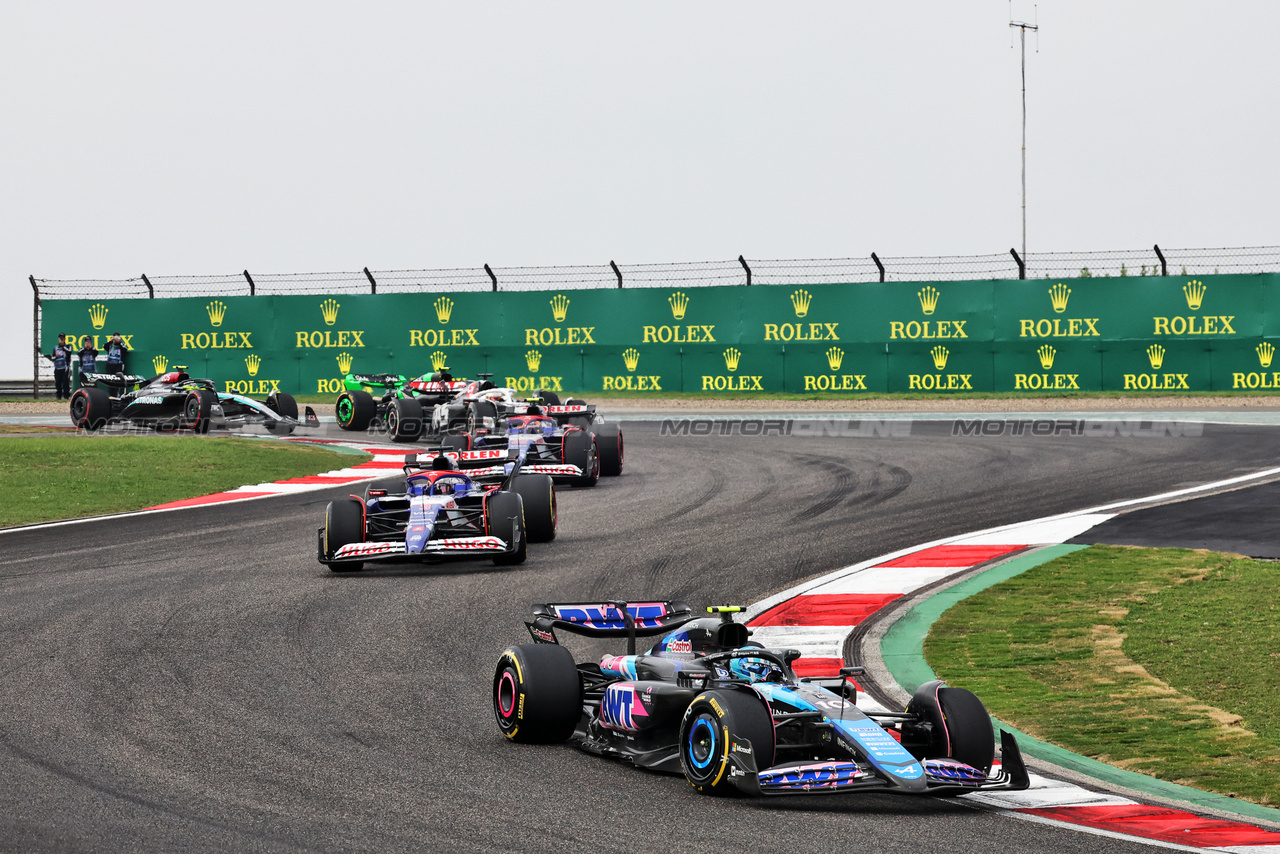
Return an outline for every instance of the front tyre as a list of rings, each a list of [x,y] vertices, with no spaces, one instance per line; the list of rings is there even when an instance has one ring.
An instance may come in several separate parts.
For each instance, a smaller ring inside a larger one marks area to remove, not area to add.
[[[571,654],[563,647],[553,644],[523,644],[510,647],[503,652],[496,667],[493,682],[493,708],[500,731],[508,739],[522,743],[562,743],[572,735],[582,715],[582,693],[581,680]]]
[[[562,440],[562,462],[577,466],[584,474],[573,479],[572,484],[578,486],[595,486],[600,475],[600,460],[597,443],[590,433],[580,430],[571,430],[566,432]]]
[[[730,750],[743,739],[750,741],[750,748],[758,771],[773,766],[775,744],[772,718],[763,701],[750,690],[716,690],[700,694],[686,710],[681,724],[679,740],[681,765],[687,780],[700,794],[723,795],[735,790],[730,781]]]
[[[297,421],[299,410],[295,399],[291,394],[276,391],[270,394],[265,402],[269,409],[282,417]],[[275,435],[290,435],[294,430],[294,424],[282,422],[268,421],[263,425],[267,431]]]
[[[332,557],[334,553],[344,545],[365,542],[364,508],[359,500],[352,498],[331,501],[326,508],[324,539],[324,550],[326,557]],[[357,571],[363,568],[363,562],[329,563],[330,570],[336,573],[344,573]]]
[[[590,431],[596,438],[600,460],[600,473],[604,476],[617,476],[622,473],[624,462],[624,448],[622,432],[619,424],[607,422],[591,426]]]
[[[554,484],[550,476],[533,474],[531,475],[517,475],[511,487],[522,499],[529,541],[537,543],[554,541],[557,531],[557,504]]]
[[[995,748],[994,731],[989,714],[978,697],[966,689],[950,687],[943,682],[935,680],[919,686],[907,708],[907,713],[916,715],[932,725],[929,743],[922,749],[913,750],[919,759],[948,758],[957,760],[987,773],[993,764]]]
[[[202,434],[208,433],[210,425],[210,414],[212,406],[217,400],[217,393],[203,389],[190,391],[184,401],[180,428]]]

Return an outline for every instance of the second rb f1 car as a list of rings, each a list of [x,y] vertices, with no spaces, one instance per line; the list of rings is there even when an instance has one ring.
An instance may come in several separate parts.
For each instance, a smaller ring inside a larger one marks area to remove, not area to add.
[[[699,793],[769,795],[871,792],[948,796],[980,791],[1026,789],[1030,782],[1015,738],[1001,732],[1001,764],[996,766],[993,728],[982,702],[970,692],[935,681],[920,686],[904,712],[864,711],[857,706],[857,688],[844,677],[860,674],[861,668],[843,668],[839,678],[797,678],[790,664],[800,655],[794,650],[772,650],[750,643],[748,627],[731,619],[738,608],[710,608],[721,616],[698,618],[680,602],[537,604],[527,626],[535,642],[508,647],[500,657],[493,678],[493,709],[501,733],[513,742],[571,743],[589,752],[624,760],[646,769],[683,775]],[[606,655],[597,663],[579,663],[558,643],[557,630],[595,638],[627,638],[627,655]],[[647,654],[635,654],[637,638],[662,636]]]

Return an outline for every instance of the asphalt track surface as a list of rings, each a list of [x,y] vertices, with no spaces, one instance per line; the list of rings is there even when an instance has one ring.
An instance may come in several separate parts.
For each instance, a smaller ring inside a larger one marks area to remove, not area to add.
[[[509,745],[498,733],[490,707],[491,670],[504,645],[527,640],[522,623],[531,602],[660,597],[744,605],[807,578],[923,541],[1265,469],[1280,459],[1280,430],[1209,424],[1201,437],[953,436],[950,422],[916,422],[908,438],[662,436],[655,422],[626,424],[627,472],[592,489],[561,491],[561,534],[554,544],[534,546],[524,566],[500,569],[481,562],[335,576],[314,560],[316,533],[326,502],[344,489],[0,535],[0,847],[9,850],[373,851],[468,850],[835,850],[914,852],[962,847],[1018,852],[1150,851],[1146,845],[1016,819],[954,800],[876,795],[757,800],[698,797],[679,777],[654,775],[563,747]]]
[[[1280,505],[1280,483],[1272,482],[1188,501],[1178,502],[1124,513],[1097,526],[1071,542],[1158,547],[1205,549],[1268,559],[1280,559],[1280,522],[1275,509]]]

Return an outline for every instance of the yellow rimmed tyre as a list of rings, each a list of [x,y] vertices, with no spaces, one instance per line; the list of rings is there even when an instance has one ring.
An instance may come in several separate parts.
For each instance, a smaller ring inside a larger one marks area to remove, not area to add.
[[[499,729],[508,739],[523,743],[562,743],[572,735],[582,715],[582,687],[578,671],[568,650],[556,644],[523,644],[507,648],[499,659],[493,679],[493,707]]]
[[[699,794],[722,795],[736,790],[729,780],[730,754],[736,747],[747,750],[744,740],[750,742],[750,750],[758,769],[762,770],[773,765],[775,745],[774,727],[770,713],[760,697],[750,690],[716,690],[702,693],[689,705],[682,720],[680,731],[680,758],[685,777]]]

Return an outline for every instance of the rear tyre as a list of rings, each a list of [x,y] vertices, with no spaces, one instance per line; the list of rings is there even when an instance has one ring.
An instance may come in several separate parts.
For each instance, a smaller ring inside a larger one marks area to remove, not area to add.
[[[421,404],[415,399],[398,398],[393,400],[387,411],[387,427],[391,440],[398,442],[415,442],[423,433],[423,410]]]
[[[348,498],[330,502],[326,508],[324,549],[327,556],[331,556],[344,545],[363,542],[365,538],[363,507],[358,499]],[[337,564],[329,564],[330,570],[336,573],[356,572],[364,567],[362,561]]]
[[[493,560],[495,565],[516,565],[526,561],[528,540],[521,496],[513,492],[498,492],[491,495],[485,502],[485,519],[487,533],[509,542],[513,535],[512,519],[516,520],[518,540],[516,551],[495,556]]]
[[[701,794],[722,795],[735,791],[729,780],[729,752],[732,744],[745,739],[750,741],[752,753],[759,771],[771,767],[774,762],[775,743],[773,722],[769,712],[762,701],[751,691],[717,690],[700,694],[686,710],[681,724],[679,737],[681,765],[688,782]]]
[[[360,431],[365,430],[369,427],[377,413],[377,405],[371,394],[362,390],[356,389],[343,392],[338,398],[335,405],[335,414],[338,425],[341,429],[349,431]]]
[[[622,432],[619,425],[615,423],[601,423],[592,427],[590,432],[596,437],[600,459],[600,473],[604,476],[616,476],[622,473],[624,462],[624,448]]]
[[[580,430],[572,430],[565,433],[562,442],[562,458],[564,463],[576,466],[585,473],[572,481],[575,486],[595,486],[600,474],[600,460],[598,448],[595,439],[590,433]]]
[[[210,424],[210,413],[212,405],[217,399],[216,393],[208,390],[200,389],[189,392],[184,401],[180,427],[201,434],[208,433]]]
[[[110,414],[111,405],[109,395],[101,389],[94,387],[85,387],[75,391],[70,398],[70,417],[76,427],[91,430],[98,430],[105,424]]]
[[[569,650],[555,644],[523,644],[510,647],[504,651],[496,667],[493,682],[493,708],[500,731],[510,740],[522,743],[562,743],[572,735],[582,715],[582,690],[580,677]]]
[[[479,429],[487,429],[495,433],[501,433],[498,422],[498,414],[496,406],[490,401],[478,401],[470,405],[467,410],[465,429],[467,433],[474,435]]]
[[[518,475],[514,480],[512,488],[522,499],[529,541],[536,543],[554,541],[557,530],[557,505],[554,484],[550,476],[534,474],[530,475]]]
[[[920,685],[908,706],[906,712],[920,716],[932,725],[932,739],[917,758],[949,758],[957,760],[987,773],[993,764],[995,748],[994,743],[994,732],[989,714],[978,697],[966,689],[948,687],[945,683],[936,680]]]
[[[543,405],[553,406],[557,406],[561,405],[559,396],[554,392],[542,389],[535,392],[535,396],[541,398]]]

